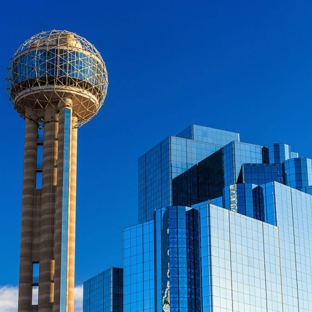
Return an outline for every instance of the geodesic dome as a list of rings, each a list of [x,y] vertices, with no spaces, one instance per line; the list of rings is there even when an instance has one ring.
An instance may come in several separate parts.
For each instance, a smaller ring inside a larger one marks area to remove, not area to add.
[[[68,97],[72,99],[72,105],[73,115],[78,118],[78,124],[81,125],[90,120],[98,111],[103,104],[107,93],[108,83],[108,74],[103,60],[100,54],[95,47],[84,38],[74,33],[66,31],[53,30],[51,31],[45,31],[33,36],[22,44],[16,51],[11,59],[7,72],[7,89],[9,98],[13,105],[20,115],[26,118],[26,107],[37,115],[39,119],[43,117],[44,109],[51,106],[57,108],[61,99]]]

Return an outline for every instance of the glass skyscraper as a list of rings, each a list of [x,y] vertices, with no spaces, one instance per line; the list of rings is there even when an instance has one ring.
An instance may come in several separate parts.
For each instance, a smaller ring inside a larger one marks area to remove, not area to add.
[[[172,184],[172,180],[217,151],[230,142],[239,142],[239,134],[231,132],[200,126],[193,124],[175,136],[170,136],[158,144],[139,158],[138,170],[139,190],[139,198],[138,221],[143,222],[150,220],[153,216],[154,209],[167,206],[174,205]]]
[[[123,312],[123,270],[120,268],[110,268],[99,274],[84,282],[83,287],[84,291],[83,302],[83,310],[86,312]]]
[[[174,137],[169,137],[139,158],[139,224],[124,229],[123,302],[123,311],[128,312],[279,312],[309,312],[312,308],[312,159],[302,158],[286,144],[255,145],[241,142],[239,134],[196,125],[192,125]]]

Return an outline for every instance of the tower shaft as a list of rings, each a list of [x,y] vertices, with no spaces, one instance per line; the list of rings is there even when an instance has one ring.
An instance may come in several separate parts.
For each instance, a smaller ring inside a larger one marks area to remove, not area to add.
[[[38,311],[43,312],[74,311],[74,274],[76,194],[77,125],[77,118],[72,116],[72,101],[68,97],[60,101],[58,108],[47,108],[40,114],[27,110],[26,118],[23,192],[22,215],[22,235],[21,239],[19,295],[18,312]],[[42,116],[39,120],[38,115]]]

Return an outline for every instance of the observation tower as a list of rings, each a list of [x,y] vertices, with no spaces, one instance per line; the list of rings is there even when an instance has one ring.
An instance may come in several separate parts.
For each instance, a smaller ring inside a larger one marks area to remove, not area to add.
[[[23,43],[14,53],[7,71],[7,91],[14,108],[25,120],[24,175],[23,179],[22,218],[18,312],[38,311],[43,312],[74,311],[74,293],[76,185],[77,129],[97,114],[105,99],[108,85],[108,76],[104,61],[95,47],[85,39],[72,32],[53,30],[39,33]]]

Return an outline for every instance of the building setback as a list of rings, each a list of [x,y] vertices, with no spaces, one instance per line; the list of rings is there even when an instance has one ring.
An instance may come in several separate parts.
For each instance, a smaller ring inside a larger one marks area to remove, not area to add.
[[[124,276],[123,299],[123,312],[240,312],[244,311],[271,312],[311,311],[312,299],[312,160],[307,158],[302,158],[286,144],[272,144],[263,146],[240,142],[239,134],[196,125],[192,125],[175,137],[169,137],[139,158],[139,224],[124,229],[124,251],[123,268]]]

